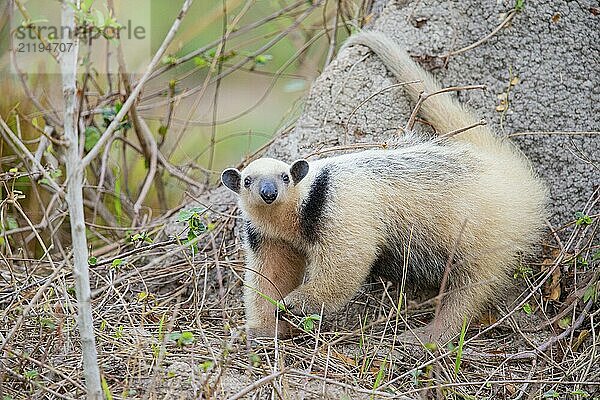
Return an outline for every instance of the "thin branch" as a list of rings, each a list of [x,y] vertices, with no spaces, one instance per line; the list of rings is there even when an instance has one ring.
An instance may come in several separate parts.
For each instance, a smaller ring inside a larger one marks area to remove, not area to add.
[[[485,42],[495,35],[511,21],[514,16],[518,11],[516,9],[512,9],[506,17],[500,24],[486,36],[470,45],[465,47],[458,50],[451,51],[446,54],[440,57],[448,58],[454,55],[461,54],[470,50],[477,47]]]
[[[69,207],[74,273],[78,312],[77,317],[83,360],[83,371],[87,392],[87,398],[91,400],[99,400],[103,398],[100,379],[100,375],[92,315],[91,295],[88,266],[88,253],[83,200],[83,184],[85,165],[81,160],[79,148],[77,86],[77,75],[79,48],[79,38],[75,36],[62,39],[72,41],[72,51],[63,53],[60,62],[62,77],[64,108],[64,135],[69,144],[65,149],[67,178],[67,188],[66,199]],[[71,32],[75,31],[76,23],[74,9],[64,0],[62,5],[62,26],[69,27]]]
[[[92,160],[94,160],[115,131],[120,125],[122,120],[129,111],[136,100],[145,84],[148,80],[153,70],[160,61],[163,55],[174,38],[180,26],[183,19],[187,13],[194,0],[185,0],[185,1],[177,17],[159,49],[150,62],[144,74],[127,99],[120,110],[105,131],[96,144],[82,160],[82,166],[85,167],[90,164]]]
[[[427,93],[423,92],[420,94],[411,114],[404,129],[404,132],[409,132],[413,130],[417,115],[424,101],[433,96],[453,91],[469,90],[473,90],[478,89],[485,90],[487,86],[483,85],[470,85],[468,86],[459,86],[446,88],[436,91],[432,93]]]

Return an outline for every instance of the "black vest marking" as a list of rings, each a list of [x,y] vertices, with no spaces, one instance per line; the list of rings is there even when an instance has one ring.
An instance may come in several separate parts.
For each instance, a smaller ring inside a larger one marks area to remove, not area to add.
[[[313,243],[318,241],[320,231],[323,227],[323,223],[322,218],[326,209],[331,190],[331,180],[330,173],[328,168],[323,168],[313,181],[307,197],[302,203],[300,213],[300,224],[301,232],[304,238]]]
[[[244,237],[245,241],[249,244],[251,250],[256,253],[259,249],[262,242],[262,238],[260,233],[256,227],[249,221],[245,221],[244,228],[245,233]]]
[[[402,282],[405,268],[406,268],[406,284],[412,287],[426,289],[439,287],[448,261],[448,252],[420,235],[413,232],[409,247],[409,240],[391,234],[388,242],[379,248],[379,254],[371,269],[372,273],[397,282]],[[456,260],[453,261],[452,269],[456,266]]]

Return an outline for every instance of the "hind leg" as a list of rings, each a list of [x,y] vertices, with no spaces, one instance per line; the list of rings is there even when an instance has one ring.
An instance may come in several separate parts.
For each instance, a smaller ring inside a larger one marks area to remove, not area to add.
[[[450,283],[448,289],[440,295],[440,303],[436,308],[436,314],[432,322],[425,327],[406,332],[399,338],[404,342],[414,344],[434,343],[439,346],[443,346],[459,335],[463,324],[466,319],[467,327],[471,320],[482,312],[500,289],[499,278],[488,277],[488,279],[475,281],[471,279],[455,280]]]

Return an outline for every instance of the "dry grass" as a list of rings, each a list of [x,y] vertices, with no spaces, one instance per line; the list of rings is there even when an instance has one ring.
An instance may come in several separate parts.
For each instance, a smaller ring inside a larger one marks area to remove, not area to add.
[[[598,251],[597,197],[589,201],[585,213],[593,217],[591,225],[570,223],[547,237],[543,256],[524,265],[515,280],[515,297],[470,326],[458,371],[455,351],[444,350],[430,351],[405,346],[395,338],[407,328],[421,326],[433,317],[434,301],[417,303],[400,296],[398,286],[373,279],[344,311],[315,326],[315,330],[291,341],[264,340],[251,349],[246,342],[241,296],[243,264],[237,239],[231,234],[235,219],[226,203],[202,217],[214,228],[203,234],[199,251],[192,256],[190,247],[167,238],[177,232],[185,237],[185,224],[177,224],[171,219],[152,221],[154,244],[125,241],[123,232],[109,232],[122,237],[114,246],[98,251],[98,263],[91,267],[94,314],[101,369],[111,398],[213,398],[335,398],[463,398],[468,399],[559,398],[590,398],[600,396],[599,306],[585,296],[598,281],[599,260],[591,260]],[[81,356],[76,325],[72,275],[60,253],[51,251],[48,258],[25,259],[16,248],[3,256],[0,283],[2,358],[0,377],[2,399],[49,398],[79,398],[83,396]],[[50,267],[49,257],[53,259],[55,270]]]

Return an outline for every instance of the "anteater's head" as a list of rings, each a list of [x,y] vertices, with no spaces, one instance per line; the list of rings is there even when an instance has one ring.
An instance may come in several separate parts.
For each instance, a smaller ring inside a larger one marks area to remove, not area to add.
[[[297,184],[307,175],[310,166],[306,160],[298,160],[290,165],[278,160],[270,158],[262,158],[252,162],[245,168],[241,172],[234,168],[225,169],[221,176],[222,183],[231,190],[239,195],[243,207],[260,207],[273,206],[297,200],[298,196]]]

